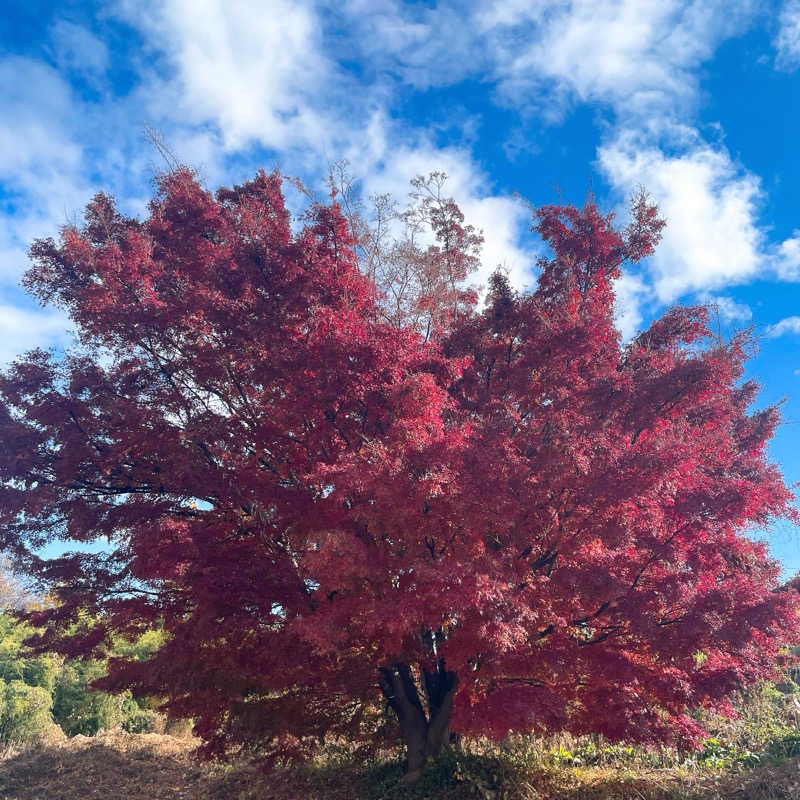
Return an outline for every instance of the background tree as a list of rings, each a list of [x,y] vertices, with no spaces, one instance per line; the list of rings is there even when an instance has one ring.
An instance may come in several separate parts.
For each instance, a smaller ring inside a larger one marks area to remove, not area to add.
[[[24,608],[31,600],[30,594],[27,590],[23,580],[14,572],[9,558],[2,556],[0,560],[0,608],[4,611],[11,611]]]
[[[420,332],[426,340],[432,337],[438,338],[458,320],[473,311],[478,299],[477,288],[466,283],[480,265],[480,252],[483,241],[482,232],[465,223],[464,216],[454,199],[445,194],[446,174],[438,171],[411,179],[410,205],[400,212],[396,202],[389,194],[371,196],[366,204],[349,172],[348,162],[336,162],[331,169],[329,185],[349,225],[360,269],[378,289],[378,304],[385,319],[396,327],[411,326]]]
[[[0,743],[41,743],[76,734],[93,735],[101,729],[119,725],[134,732],[151,731],[158,722],[160,716],[148,708],[149,698],[134,699],[129,692],[113,695],[90,688],[92,681],[106,674],[106,660],[67,659],[51,652],[33,653],[24,643],[35,631],[17,617],[25,609],[40,608],[47,603],[24,589],[23,582],[6,567],[0,568],[0,590],[5,591],[6,608],[0,611]],[[113,654],[141,660],[150,656],[162,641],[159,630],[150,630],[134,642],[116,640],[113,645]]]
[[[723,699],[731,689],[770,673],[783,646],[798,632],[797,592],[778,587],[779,567],[745,533],[791,510],[791,495],[764,453],[778,411],[747,412],[757,387],[740,381],[748,337],[724,343],[709,336],[702,309],[673,309],[625,347],[613,325],[613,282],[623,262],[649,255],[663,226],[644,195],[634,203],[631,225],[621,233],[594,206],[541,208],[536,228],[551,248],[534,293],[520,297],[496,274],[485,312],[476,315],[456,294],[478,242],[433,188],[424,212],[440,240],[423,254],[434,267],[442,303],[422,318],[387,314],[384,292],[359,270],[354,238],[339,204],[311,206],[303,229],[294,235],[275,173],[211,195],[185,169],[164,175],[146,221],[123,218],[103,194],[88,207],[85,226],[36,244],[27,283],[40,299],[68,309],[83,348],[61,359],[30,352],[0,379],[0,543],[56,593],[58,605],[29,615],[45,628],[38,647],[94,657],[121,635],[136,639],[148,626],[163,625],[166,639],[150,659],[112,658],[102,688],[165,696],[170,714],[194,718],[209,755],[247,744],[272,759],[301,754],[326,734],[374,738],[379,704],[392,708],[407,749],[410,777],[442,749],[451,729],[471,733],[565,729],[644,741],[695,740],[701,733],[686,708]],[[34,550],[52,539],[109,542],[107,553],[77,552],[44,562]]]

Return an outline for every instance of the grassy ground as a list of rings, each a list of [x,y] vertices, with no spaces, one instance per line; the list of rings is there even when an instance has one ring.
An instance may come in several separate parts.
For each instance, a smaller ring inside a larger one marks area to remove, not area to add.
[[[798,800],[800,796],[800,757],[763,764],[751,770],[740,766],[712,767],[697,764],[657,768],[600,765],[534,764],[510,759],[500,754],[449,754],[441,765],[433,765],[414,787],[399,785],[400,769],[396,761],[377,761],[366,765],[345,757],[330,757],[307,768],[267,776],[251,765],[241,764],[225,767],[197,763],[192,756],[194,741],[162,735],[105,732],[93,738],[77,736],[65,742],[17,751],[9,748],[0,762],[0,800],[162,800],[184,798],[188,800],[413,800],[455,800],[466,797],[481,800],[727,800]]]

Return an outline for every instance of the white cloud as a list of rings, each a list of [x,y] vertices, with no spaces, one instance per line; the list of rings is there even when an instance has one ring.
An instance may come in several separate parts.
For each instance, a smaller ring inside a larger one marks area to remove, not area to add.
[[[64,343],[69,336],[70,320],[58,312],[32,311],[0,302],[0,366],[5,365],[24,351],[40,347],[46,348]]]
[[[776,50],[776,66],[781,70],[792,71],[800,66],[800,0],[787,0],[784,5],[779,16],[779,30],[774,42]]]
[[[57,21],[50,29],[50,35],[57,63],[65,70],[81,73],[90,80],[95,81],[103,75],[109,67],[110,61],[108,49],[105,44],[87,29],[71,22],[62,19]]]
[[[363,179],[366,194],[390,193],[402,206],[408,195],[410,178],[436,170],[445,172],[449,176],[444,191],[456,200],[464,214],[466,222],[483,231],[482,268],[475,281],[485,286],[491,273],[500,265],[506,270],[513,285],[520,289],[530,286],[534,280],[532,269],[537,254],[520,243],[524,234],[531,224],[530,211],[526,205],[512,196],[492,194],[490,179],[476,165],[468,152],[456,148],[438,149],[422,138],[402,146],[394,145],[390,139],[375,137],[372,142],[383,141],[387,149],[382,152],[375,150]]]
[[[763,235],[757,225],[757,207],[762,192],[758,177],[738,167],[727,152],[699,142],[681,154],[672,155],[629,134],[623,134],[599,149],[599,165],[611,183],[627,196],[642,183],[654,197],[667,224],[662,241],[649,265],[655,296],[663,303],[672,302],[687,292],[701,291],[744,282],[755,276],[763,263]]]
[[[84,206],[92,192],[84,175],[83,149],[74,136],[73,127],[76,123],[76,104],[68,85],[53,68],[32,59],[12,56],[0,59],[0,94],[3,98],[3,112],[0,116],[0,182],[6,195],[6,212],[0,216],[0,282],[16,281],[26,265],[26,250],[36,236],[52,235],[69,220],[74,211]]]
[[[2,126],[0,130],[0,177],[6,179],[8,175],[20,175],[34,171],[52,178],[59,167],[72,171],[80,161],[80,149],[64,135],[74,110],[70,87],[56,71],[42,62],[28,58],[11,56],[0,60],[0,92],[3,98]],[[41,159],[49,154],[44,164]]]
[[[791,316],[781,320],[767,328],[767,336],[775,338],[787,334],[800,334],[800,316]]]
[[[615,318],[616,326],[622,335],[624,341],[630,340],[641,328],[643,319],[641,308],[651,298],[652,292],[641,276],[625,272],[615,282]]]
[[[788,281],[795,281],[800,280],[800,230],[795,230],[792,236],[783,241],[778,247],[774,263],[775,269],[777,274],[780,279]]]
[[[367,63],[369,69],[419,88],[454,84],[472,75],[484,80],[490,75],[498,84],[500,95],[514,104],[517,109],[534,108],[539,116],[561,117],[574,101],[598,101],[612,104],[619,112],[690,103],[698,91],[696,68],[711,56],[720,41],[744,28],[753,14],[754,0],[558,0],[478,0],[472,3],[407,4],[396,0],[349,0],[338,7],[343,27],[354,33],[349,43]]]
[[[722,322],[730,323],[735,322],[746,322],[752,319],[753,314],[750,306],[745,303],[740,302],[728,296],[716,296],[706,295],[699,298],[702,302],[707,304],[715,310]]]
[[[697,91],[696,68],[712,55],[719,41],[745,26],[752,4],[747,0],[735,3],[718,0],[577,0],[547,0],[535,3],[518,0],[503,0],[484,4],[477,21],[490,40],[502,93],[517,103],[533,99],[547,112],[553,110],[554,94],[561,93],[562,101],[556,99],[555,115],[564,110],[558,107],[570,99],[606,102],[625,114],[686,104],[694,99]]]
[[[411,4],[397,0],[349,0],[340,6],[349,38],[369,71],[384,78],[395,76],[405,83],[419,89],[454,84],[471,75],[485,72],[490,68],[492,55],[481,40],[482,34],[474,22],[475,8],[463,3]]]
[[[337,127],[347,121],[345,76],[323,47],[323,23],[312,4],[293,0],[272,0],[267,6],[258,0],[162,0],[143,12],[140,4],[130,1],[120,7],[124,17],[144,33],[160,62],[160,80],[150,75],[152,86],[160,88],[150,107],[173,118],[198,124],[211,123],[217,127],[228,152],[258,143],[281,151],[308,145],[319,151],[336,139]]]

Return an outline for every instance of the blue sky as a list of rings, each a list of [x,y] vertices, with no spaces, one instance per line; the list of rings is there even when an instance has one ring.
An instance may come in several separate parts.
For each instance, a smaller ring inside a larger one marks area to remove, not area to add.
[[[18,287],[30,241],[76,219],[95,190],[109,189],[128,213],[143,213],[160,160],[142,133],[146,125],[157,128],[179,158],[199,168],[210,186],[240,181],[260,166],[278,166],[321,190],[329,162],[346,157],[366,194],[389,191],[403,202],[410,178],[437,168],[448,173],[450,189],[472,223],[484,230],[486,273],[503,263],[517,287],[531,286],[539,243],[529,231],[529,208],[515,192],[536,204],[561,200],[581,203],[591,186],[603,207],[621,210],[634,187],[644,185],[658,202],[669,225],[657,255],[620,279],[617,310],[620,328],[628,336],[674,302],[715,301],[722,333],[753,325],[761,340],[749,373],[763,384],[761,405],[785,398],[784,418],[771,450],[790,482],[800,481],[800,163],[800,0],[750,2],[743,0],[506,0],[438,3],[391,0],[120,0],[106,3],[29,0],[7,4],[0,22],[0,363],[31,346],[59,346],[68,341],[68,323],[57,311],[37,309]],[[791,572],[800,570],[800,532],[787,524],[768,532],[774,552]]]

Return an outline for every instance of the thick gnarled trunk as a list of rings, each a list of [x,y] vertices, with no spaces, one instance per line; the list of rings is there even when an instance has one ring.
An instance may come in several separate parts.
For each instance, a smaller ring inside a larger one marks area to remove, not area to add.
[[[443,747],[449,740],[451,718],[455,693],[458,681],[456,673],[445,669],[444,661],[440,661],[438,667],[431,671],[422,668],[422,685],[427,703],[427,713],[421,701],[416,683],[409,664],[397,663],[389,667],[380,667],[380,685],[389,705],[397,715],[407,752],[406,781],[413,781],[419,776],[428,759],[438,757]]]

